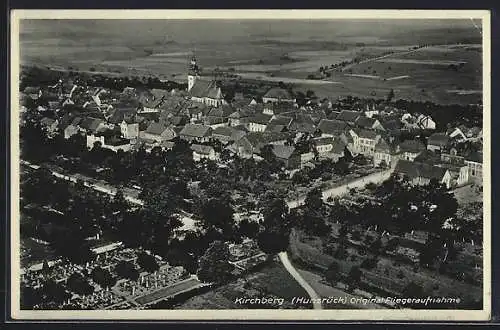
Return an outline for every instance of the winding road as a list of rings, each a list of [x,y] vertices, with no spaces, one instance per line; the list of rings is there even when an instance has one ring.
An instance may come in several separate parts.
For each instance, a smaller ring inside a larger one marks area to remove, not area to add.
[[[321,302],[321,298],[316,292],[304,279],[291,263],[286,252],[280,252],[279,255],[280,260],[285,268],[289,273],[302,287],[307,292],[311,299],[313,304],[313,309],[323,309]]]

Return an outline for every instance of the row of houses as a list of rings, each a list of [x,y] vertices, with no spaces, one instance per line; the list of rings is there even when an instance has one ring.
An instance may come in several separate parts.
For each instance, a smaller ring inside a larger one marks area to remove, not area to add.
[[[329,158],[337,160],[348,152],[354,155],[360,154],[373,160],[374,166],[388,166],[394,169],[399,161],[418,163],[417,159],[425,150],[442,155],[441,164],[432,164],[444,169],[450,146],[458,142],[481,142],[482,131],[476,128],[456,127],[446,132],[433,133],[426,139],[399,141],[400,132],[435,130],[435,124],[431,117],[421,114],[413,115],[389,108],[382,109],[368,108],[364,111],[344,110],[334,111],[331,103],[323,102],[318,108],[308,105],[299,107],[290,91],[274,86],[262,97],[262,101],[240,97],[231,103],[225,102],[221,87],[214,82],[206,83],[199,76],[195,59],[191,64],[187,93],[172,91],[126,88],[120,93],[99,89],[82,90],[72,87],[65,100],[66,104],[81,104],[86,114],[73,116],[67,113],[57,119],[43,118],[42,123],[52,135],[59,130],[68,138],[78,133],[87,135],[87,145],[90,149],[98,141],[102,147],[115,151],[120,150],[127,151],[143,145],[148,151],[155,147],[171,148],[176,137],[192,142],[195,161],[205,158],[218,159],[218,155],[214,148],[206,145],[213,141],[218,141],[231,153],[237,156],[259,158],[262,148],[271,144],[273,153],[290,168],[302,167],[313,158]],[[459,151],[463,158],[462,164],[466,164],[469,177],[477,178],[481,177],[481,162],[475,162],[478,158]],[[296,143],[305,137],[309,142],[309,148],[297,148]],[[461,182],[469,180],[463,173],[457,180]],[[448,169],[451,176],[456,176],[456,169]],[[29,95],[38,95],[34,89]],[[402,169],[409,165],[399,165]]]

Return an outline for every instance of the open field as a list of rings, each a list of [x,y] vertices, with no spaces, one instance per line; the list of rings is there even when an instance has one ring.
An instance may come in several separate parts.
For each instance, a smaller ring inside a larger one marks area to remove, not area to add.
[[[475,93],[457,93],[448,91],[482,91],[481,69],[480,34],[470,21],[428,22],[417,25],[402,21],[380,24],[366,24],[361,20],[345,21],[291,22],[249,21],[202,21],[198,24],[193,24],[189,21],[136,20],[132,21],[108,20],[88,20],[32,21],[28,20],[21,23],[21,62],[25,64],[37,64],[97,72],[143,76],[152,75],[161,79],[184,80],[189,58],[194,52],[205,74],[209,74],[215,67],[233,69],[243,77],[261,75],[263,80],[288,82],[296,85],[297,89],[313,89],[317,94],[326,97],[351,96],[384,98],[390,89],[394,89],[397,98],[444,103],[477,103],[482,95]],[[329,80],[335,83],[313,82],[293,79],[306,79],[308,75],[318,73],[319,66],[327,66],[357,57],[370,58],[392,52],[406,52],[415,45],[423,43],[460,43],[462,45],[438,46],[429,47],[404,55],[387,57],[382,59],[353,66],[349,74],[380,76],[381,79],[347,76],[334,72]],[[467,62],[458,71],[448,70],[447,63]],[[267,77],[267,73],[273,73],[274,77]]]

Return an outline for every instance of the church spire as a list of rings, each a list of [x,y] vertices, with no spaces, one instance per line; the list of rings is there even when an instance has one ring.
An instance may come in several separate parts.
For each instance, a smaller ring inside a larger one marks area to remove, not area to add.
[[[194,85],[199,75],[200,70],[197,64],[197,61],[195,56],[193,55],[190,61],[190,63],[188,69],[188,91],[190,91]]]

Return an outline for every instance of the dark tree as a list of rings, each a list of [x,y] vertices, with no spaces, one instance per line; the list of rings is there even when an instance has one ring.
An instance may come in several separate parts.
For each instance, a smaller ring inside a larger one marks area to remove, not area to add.
[[[139,277],[139,273],[138,271],[132,263],[126,261],[122,261],[117,265],[115,270],[117,275],[122,278],[129,279],[133,281],[137,281]]]
[[[226,283],[231,277],[231,271],[233,270],[233,266],[228,262],[229,258],[229,250],[226,244],[220,241],[213,241],[210,245],[206,252],[200,259],[197,274],[199,279],[204,282],[213,283]]]
[[[87,279],[82,276],[82,275],[78,273],[74,273],[68,278],[67,285],[68,289],[73,292],[82,295],[88,295],[93,293],[95,288],[91,286]]]
[[[91,277],[94,282],[98,284],[102,287],[105,288],[109,288],[115,285],[116,284],[116,280],[111,274],[109,271],[100,267],[95,267],[91,273]]]
[[[259,232],[259,224],[246,218],[245,218],[240,221],[238,229],[240,235],[253,239],[257,237]]]
[[[158,262],[157,262],[155,257],[153,255],[145,253],[140,253],[138,257],[137,262],[140,267],[146,271],[150,273],[156,272],[159,268]]]
[[[42,296],[42,300],[44,303],[48,302],[52,302],[58,304],[60,304],[69,298],[70,294],[66,290],[64,286],[52,280],[47,280],[42,287],[41,292]]]

